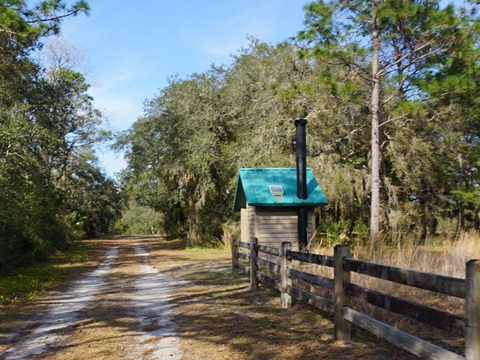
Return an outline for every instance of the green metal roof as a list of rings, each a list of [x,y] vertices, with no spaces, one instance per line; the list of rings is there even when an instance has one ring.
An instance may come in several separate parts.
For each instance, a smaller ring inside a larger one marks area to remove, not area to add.
[[[271,207],[286,206],[324,206],[328,204],[327,200],[321,188],[315,178],[311,169],[307,167],[307,199],[303,200],[297,197],[297,179],[296,168],[266,168],[262,169],[254,168],[241,168],[239,171],[233,208],[234,211],[240,211],[241,208],[245,208],[247,203],[251,206],[267,206]],[[274,196],[270,191],[269,185],[282,185],[284,193],[282,196]]]

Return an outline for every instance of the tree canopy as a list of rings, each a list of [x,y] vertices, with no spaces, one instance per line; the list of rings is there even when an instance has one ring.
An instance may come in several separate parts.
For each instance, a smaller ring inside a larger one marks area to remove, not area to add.
[[[440,2],[435,0],[421,1],[412,0],[406,1],[389,0],[361,1],[340,0],[331,2],[319,0],[306,6],[306,29],[298,33],[298,38],[304,46],[303,54],[323,61],[332,66],[342,66],[356,73],[365,81],[371,92],[368,107],[371,114],[371,206],[370,240],[373,245],[378,243],[380,231],[380,204],[381,180],[382,148],[389,145],[383,134],[388,123],[408,117],[412,106],[419,99],[426,100],[428,95],[419,84],[431,71],[443,65],[446,57],[455,58],[461,57],[462,51],[469,51],[473,43],[476,25],[470,15],[474,14],[475,4],[470,10],[462,9],[456,13],[453,4],[441,9]],[[386,106],[390,107],[389,111],[383,111]]]
[[[5,272],[20,264],[46,256],[55,250],[67,246],[70,241],[87,236],[96,236],[109,231],[119,215],[120,195],[114,181],[106,177],[98,165],[94,150],[95,144],[110,136],[101,126],[102,115],[94,106],[88,93],[89,85],[80,70],[68,62],[39,63],[32,54],[39,51],[50,36],[58,33],[62,19],[88,12],[88,4],[82,1],[69,5],[60,1],[41,1],[29,9],[25,1],[0,1],[0,221],[0,272]],[[55,59],[65,49],[45,47],[50,59]],[[71,59],[76,54],[68,54]]]
[[[164,229],[170,233],[183,234],[191,245],[220,242],[225,225],[236,218],[231,209],[238,167],[295,167],[293,118],[304,117],[308,119],[308,166],[312,167],[331,205],[318,212],[320,236],[368,239],[374,246],[381,240],[397,242],[408,234],[416,234],[420,240],[441,232],[451,234],[461,229],[478,228],[478,139],[477,85],[478,53],[478,22],[475,3],[466,8],[442,7],[438,1],[386,1],[315,1],[305,7],[305,27],[293,41],[274,45],[251,39],[249,46],[236,52],[229,66],[213,66],[205,72],[193,74],[184,79],[172,78],[160,94],[146,103],[145,114],[119,140],[117,145],[127,150],[128,167],[124,175],[124,186],[129,197],[142,206],[148,206],[164,214]]]

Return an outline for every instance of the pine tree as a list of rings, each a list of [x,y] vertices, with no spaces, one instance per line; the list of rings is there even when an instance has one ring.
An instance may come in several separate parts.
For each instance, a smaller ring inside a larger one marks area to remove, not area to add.
[[[373,247],[378,246],[380,233],[381,151],[381,130],[384,125],[405,116],[404,112],[395,117],[384,117],[383,108],[390,102],[397,104],[423,96],[415,82],[427,71],[443,60],[443,55],[454,51],[468,33],[469,16],[473,14],[476,6],[456,12],[453,4],[441,9],[439,0],[379,0],[361,1],[345,0],[327,1],[319,0],[306,6],[305,29],[298,34],[297,38],[303,46],[303,54],[320,60],[333,66],[343,66],[357,73],[370,86],[371,96],[368,106],[371,116],[371,206],[370,240]]]

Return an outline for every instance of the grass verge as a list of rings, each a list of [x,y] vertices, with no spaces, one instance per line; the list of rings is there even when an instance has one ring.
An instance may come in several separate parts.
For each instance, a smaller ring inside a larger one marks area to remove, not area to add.
[[[80,267],[88,264],[92,259],[92,249],[89,249],[89,241],[84,241],[73,244],[69,250],[58,252],[49,261],[19,268],[9,276],[0,277],[0,305],[6,306],[33,300],[40,294],[50,289],[52,289],[74,273]]]

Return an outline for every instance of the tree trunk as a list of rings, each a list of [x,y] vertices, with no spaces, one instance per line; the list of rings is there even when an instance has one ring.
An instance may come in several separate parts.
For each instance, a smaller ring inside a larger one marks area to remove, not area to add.
[[[465,213],[463,201],[460,201],[459,206],[460,225],[460,227],[463,232],[465,229]]]
[[[370,234],[370,244],[372,248],[378,247],[379,243],[380,219],[380,150],[379,127],[380,95],[379,62],[379,55],[380,41],[377,20],[376,16],[373,17],[372,32],[373,47],[372,66],[372,82],[371,109],[372,113],[371,146],[371,194],[371,211]],[[375,8],[375,2],[372,0],[373,8]]]

